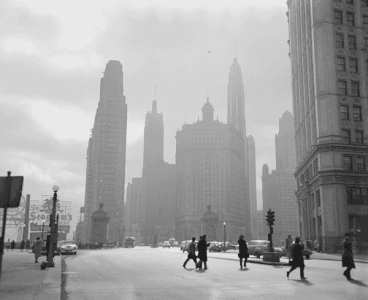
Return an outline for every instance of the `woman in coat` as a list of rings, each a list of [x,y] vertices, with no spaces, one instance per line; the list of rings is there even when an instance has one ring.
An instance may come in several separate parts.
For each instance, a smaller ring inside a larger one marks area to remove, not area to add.
[[[38,263],[38,259],[41,255],[42,245],[43,247],[43,241],[39,238],[41,237],[37,237],[36,241],[34,243],[35,262],[36,263]]]
[[[349,233],[346,233],[344,237],[343,244],[342,263],[342,267],[346,267],[347,268],[344,272],[343,274],[348,280],[352,280],[351,275],[350,273],[351,269],[355,268],[355,264],[353,259],[352,244]]]
[[[246,242],[243,235],[240,235],[238,242],[239,246],[239,252],[238,256],[240,261],[240,266],[242,270],[243,268],[243,257],[244,259],[244,268],[246,268],[246,266],[248,255],[248,250]]]

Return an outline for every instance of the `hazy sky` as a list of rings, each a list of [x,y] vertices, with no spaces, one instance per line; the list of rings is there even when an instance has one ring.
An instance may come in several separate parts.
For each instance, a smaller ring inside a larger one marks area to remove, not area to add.
[[[68,1],[12,1],[2,0],[0,4],[0,158],[0,176],[6,176],[6,171],[25,176],[24,194],[31,194],[32,199],[42,199],[42,195],[52,194],[52,186],[56,183],[60,186],[59,197],[65,201],[72,201],[75,214],[84,203],[87,141],[90,135],[99,98],[99,85],[106,63],[113,58],[123,64],[125,93],[128,106],[128,120],[126,184],[134,177],[141,176],[143,156],[143,135],[145,114],[151,107],[154,96],[154,86],[157,85],[158,110],[164,114],[165,134],[165,161],[175,163],[175,133],[185,122],[193,123],[201,116],[201,109],[208,95],[220,121],[226,123],[228,73],[236,54],[243,73],[247,127],[247,134],[253,135],[256,145],[258,205],[261,209],[262,196],[261,173],[263,163],[267,163],[271,169],[275,169],[275,152],[274,137],[278,130],[278,121],[285,109],[292,112],[290,66],[288,52],[288,29],[286,0],[198,1],[82,1],[78,0]]]

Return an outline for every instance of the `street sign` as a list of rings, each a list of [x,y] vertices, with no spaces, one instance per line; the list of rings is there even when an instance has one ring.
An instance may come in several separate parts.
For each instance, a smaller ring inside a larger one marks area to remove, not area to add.
[[[19,207],[21,197],[22,193],[23,180],[24,176],[13,176],[11,177],[10,178],[10,196],[7,205],[8,208],[15,208]],[[7,198],[6,191],[7,177],[0,177],[0,208],[4,208],[5,206],[5,201]]]

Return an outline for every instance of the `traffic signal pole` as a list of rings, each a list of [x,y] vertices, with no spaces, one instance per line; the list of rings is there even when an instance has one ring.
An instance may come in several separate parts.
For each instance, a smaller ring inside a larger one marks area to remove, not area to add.
[[[270,230],[268,236],[269,245],[268,246],[268,251],[263,253],[263,261],[278,262],[279,262],[279,254],[275,252],[274,248],[273,247],[273,239],[272,241],[273,228],[275,220],[275,212],[271,210],[271,208],[268,209],[266,217],[267,225],[269,226]]]

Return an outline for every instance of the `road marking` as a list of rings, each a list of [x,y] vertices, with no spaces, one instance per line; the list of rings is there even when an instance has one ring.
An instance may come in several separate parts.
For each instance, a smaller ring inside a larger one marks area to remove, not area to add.
[[[78,272],[63,272],[60,274],[76,274]]]

